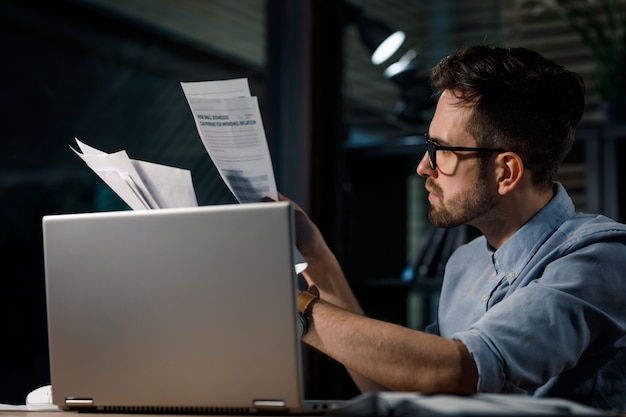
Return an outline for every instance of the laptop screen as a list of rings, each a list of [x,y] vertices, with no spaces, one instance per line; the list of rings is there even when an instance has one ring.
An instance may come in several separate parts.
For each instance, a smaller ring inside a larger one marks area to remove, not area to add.
[[[254,411],[257,403],[297,410],[302,404],[302,385],[300,344],[296,331],[296,286],[293,250],[293,213],[288,203],[278,202],[139,211],[111,212],[46,216],[43,220],[44,248],[53,403],[63,408],[71,408],[75,405],[110,410],[141,409],[154,410],[184,409]]]

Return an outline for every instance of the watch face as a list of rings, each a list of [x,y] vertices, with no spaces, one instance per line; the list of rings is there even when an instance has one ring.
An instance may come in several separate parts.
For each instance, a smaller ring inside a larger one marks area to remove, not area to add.
[[[297,329],[299,338],[303,337],[306,332],[306,320],[301,314],[297,314]]]

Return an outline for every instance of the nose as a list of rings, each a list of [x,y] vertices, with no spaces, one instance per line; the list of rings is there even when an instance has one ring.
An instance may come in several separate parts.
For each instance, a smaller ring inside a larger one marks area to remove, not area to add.
[[[432,176],[436,174],[436,170],[431,169],[430,161],[427,152],[424,152],[424,154],[422,158],[418,164],[416,168],[416,173],[421,176],[424,177]]]

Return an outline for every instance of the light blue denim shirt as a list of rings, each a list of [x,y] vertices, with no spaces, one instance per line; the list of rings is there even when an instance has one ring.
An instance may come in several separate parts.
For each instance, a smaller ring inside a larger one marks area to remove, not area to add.
[[[441,293],[437,323],[427,330],[448,338],[461,340],[474,358],[479,372],[478,392],[524,392],[537,396],[564,397],[597,407],[626,410],[626,226],[602,216],[575,213],[573,204],[563,187],[556,182],[554,198],[498,249],[494,250],[482,236],[459,248],[451,257],[447,264]]]

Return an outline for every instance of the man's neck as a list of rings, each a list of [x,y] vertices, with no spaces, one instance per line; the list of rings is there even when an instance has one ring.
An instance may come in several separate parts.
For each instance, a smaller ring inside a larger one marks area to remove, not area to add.
[[[489,214],[478,220],[472,225],[480,230],[486,238],[488,243],[495,249],[499,248],[550,201],[554,194],[551,189],[540,192],[535,189],[526,189],[525,191],[515,192],[502,198],[498,205]]]

